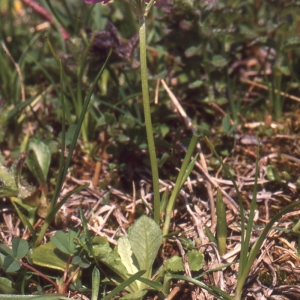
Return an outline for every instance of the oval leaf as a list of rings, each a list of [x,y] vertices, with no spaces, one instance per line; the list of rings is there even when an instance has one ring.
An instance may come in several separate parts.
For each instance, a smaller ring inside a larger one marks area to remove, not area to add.
[[[146,270],[145,278],[150,278],[152,271],[152,266],[162,242],[162,233],[160,228],[153,219],[146,216],[141,216],[132,227],[129,233],[128,238],[130,242],[132,250],[136,258],[139,265],[139,270]]]
[[[14,238],[12,242],[12,248],[14,257],[20,259],[24,257],[28,253],[29,249],[28,242],[17,237],[18,238]]]
[[[28,146],[29,154],[28,158],[27,158],[26,162],[29,168],[36,178],[40,183],[40,184],[44,184],[46,180],[48,173],[50,164],[51,154],[49,149],[48,146],[41,141],[35,139],[31,139]],[[43,178],[40,177],[43,176]]]

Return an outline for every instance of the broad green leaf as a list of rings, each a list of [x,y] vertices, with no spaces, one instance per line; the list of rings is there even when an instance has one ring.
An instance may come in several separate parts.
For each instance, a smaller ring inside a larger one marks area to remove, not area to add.
[[[59,251],[58,251],[56,247],[52,241],[49,242],[34,249],[34,251],[31,255],[30,258],[34,264],[44,267],[45,267],[57,270],[64,271],[65,270],[67,261],[69,256],[64,254]],[[71,266],[72,271],[73,270],[74,266]]]
[[[47,177],[49,169],[51,157],[51,154],[49,149],[47,145],[43,143],[43,142],[36,139],[31,139],[28,146],[29,154],[30,158],[29,156],[26,161],[29,168],[36,177],[39,181],[41,180],[40,176],[43,175],[43,179],[44,183]],[[39,183],[43,184],[43,181]],[[42,171],[42,175],[41,173],[40,171]]]
[[[176,256],[174,256],[167,260],[167,261],[164,267],[166,270],[172,273],[176,272],[180,272],[184,271],[184,269],[182,257]]]
[[[8,294],[12,294],[17,292],[12,286],[12,281],[7,278],[1,277],[0,278],[0,293]]]
[[[121,258],[121,260],[123,264],[126,268],[128,272],[130,275],[135,274],[138,270],[136,266],[134,264],[132,258],[132,252],[130,243],[128,237],[123,237],[118,240],[118,252]]]
[[[28,252],[29,250],[29,246],[27,241],[20,239],[22,238],[16,237],[18,238],[14,238],[12,242],[12,248],[14,257],[20,259],[24,257]]]
[[[39,184],[44,185],[46,184],[46,178],[42,170],[36,154],[33,150],[30,150],[28,153],[28,158],[27,156],[26,162],[29,168],[39,183]]]
[[[115,251],[110,248],[109,245],[101,244],[93,246],[94,257],[98,260],[98,261],[103,263],[124,280],[128,279],[128,273],[125,267],[122,262],[120,257],[116,250]],[[133,292],[135,291],[130,288],[129,288],[128,292]],[[93,254],[89,254],[90,257]]]
[[[146,216],[141,216],[135,223],[131,228],[129,232],[128,238],[130,242],[132,250],[136,258],[139,265],[139,270],[146,270],[145,277],[149,279],[152,273],[152,266],[162,242],[162,233],[160,228],[153,219]]]
[[[223,57],[225,56],[219,55],[215,55],[212,57],[211,64],[214,66],[220,68],[225,67],[228,63],[228,61]]]
[[[0,167],[0,182],[2,182],[4,186],[6,186],[12,189],[17,189],[17,188],[14,175],[12,174],[11,173],[7,168],[2,165]]]
[[[8,255],[8,256],[5,257],[3,266],[5,270],[5,271],[9,273],[18,271],[20,268],[20,262],[16,260],[13,256]]]
[[[204,257],[202,252],[198,252],[200,251],[194,249],[187,252],[188,262],[189,266],[191,271],[198,271],[203,267]]]
[[[6,245],[2,244],[0,244],[0,248],[1,252],[3,252],[9,255],[14,256],[12,249],[8,248]]]
[[[198,271],[203,267],[203,263],[204,259],[203,254],[197,250],[191,250],[187,252],[188,263],[191,271]],[[182,257],[176,256],[174,256],[167,260],[167,261],[164,267],[165,269],[166,270],[172,273],[176,272],[180,272],[184,271],[184,268],[183,261]]]
[[[54,236],[53,235],[50,239],[57,248],[64,253],[69,254],[67,255],[75,254],[77,250],[76,249],[76,243],[75,245],[74,240],[77,236],[77,233],[73,230],[69,230],[68,234],[62,231],[57,231]]]

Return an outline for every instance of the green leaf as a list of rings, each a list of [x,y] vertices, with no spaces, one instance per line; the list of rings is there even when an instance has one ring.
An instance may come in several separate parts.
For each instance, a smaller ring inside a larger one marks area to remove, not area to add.
[[[24,240],[20,239],[22,238],[17,237],[12,240],[12,248],[14,257],[20,259],[24,257],[28,253],[29,249],[28,242]]]
[[[182,257],[176,256],[174,256],[167,260],[167,261],[164,267],[166,270],[172,273],[176,272],[180,272],[184,271],[184,269]]]
[[[200,251],[194,249],[187,252],[188,262],[189,266],[191,271],[198,271],[201,269],[202,269],[204,261],[204,257],[202,252],[198,252]]]
[[[76,128],[76,126],[77,125],[73,124],[72,125],[71,124],[65,134],[65,145],[68,146],[71,142],[73,138]],[[62,136],[62,132],[60,132],[58,136],[58,137],[61,142]]]
[[[100,283],[100,273],[97,267],[95,266],[92,273],[92,291],[91,300],[97,300],[98,298]]]
[[[283,47],[284,52],[285,51],[290,50],[296,49],[295,50],[299,49],[300,45],[300,37],[296,36],[294,36],[289,38],[288,38],[286,42]]]
[[[118,240],[118,252],[120,256],[122,262],[130,275],[135,274],[138,270],[136,266],[134,264],[132,258],[132,252],[130,243],[128,237],[123,237]]]
[[[7,279],[9,278],[0,277],[0,293],[8,294],[12,294],[18,292],[11,286],[13,285],[11,280]]]
[[[215,55],[212,57],[211,64],[214,66],[220,68],[225,67],[228,63],[228,61],[221,55]]]
[[[45,267],[57,270],[64,271],[65,270],[67,261],[69,256],[62,253],[58,251],[56,247],[52,241],[49,242],[38,247],[33,250],[35,251],[31,254],[30,258],[34,264],[44,267]],[[72,265],[71,270],[75,269]]]
[[[51,157],[51,154],[49,149],[47,145],[43,143],[43,142],[36,139],[31,139],[28,146],[29,154],[26,160],[26,162],[29,168],[39,182],[41,184],[45,184],[49,169]]]
[[[8,255],[8,256],[5,257],[3,266],[5,270],[5,271],[9,273],[18,271],[20,268],[20,262],[16,260],[13,256]]]
[[[143,295],[144,297],[147,292],[147,291],[144,290],[143,291],[139,291],[132,293],[130,293],[120,298],[122,300],[138,300],[143,299]]]
[[[14,256],[12,249],[8,248],[6,245],[2,244],[0,244],[0,250],[5,253],[9,255]]]
[[[152,273],[152,266],[162,242],[162,233],[160,228],[153,219],[146,216],[141,216],[135,223],[131,228],[128,235],[132,250],[136,258],[139,265],[139,270],[146,270],[145,278],[150,278]]]
[[[152,288],[157,291],[162,291],[163,287],[163,285],[157,282],[141,277],[138,280],[144,283]]]
[[[142,276],[145,272],[146,271],[140,271],[135,274],[131,276],[131,277],[120,284],[111,292],[106,296],[101,299],[102,300],[107,300],[111,299],[114,295],[116,295],[124,289],[125,289],[135,281]]]
[[[217,231],[218,247],[220,255],[224,255],[226,252],[226,247],[227,231],[226,210],[225,204],[224,204],[222,195],[220,190],[219,189],[217,190],[216,203],[217,224]]]
[[[230,121],[230,117],[227,115],[223,117],[222,120],[222,126],[224,133],[228,134],[231,127]]]
[[[77,237],[77,233],[73,230],[69,230],[69,232],[67,233],[62,232],[64,231],[57,231],[54,236],[53,235],[50,239],[57,248],[64,253],[68,254],[69,255],[75,254],[77,252],[76,245],[73,240]]]
[[[124,280],[128,280],[128,273],[125,267],[122,262],[120,257],[116,250],[112,250],[108,244],[100,244],[93,246],[93,252],[95,253],[89,253],[89,256],[94,256],[97,260],[104,264]],[[136,290],[130,286],[128,288],[129,293],[130,292],[134,292]]]

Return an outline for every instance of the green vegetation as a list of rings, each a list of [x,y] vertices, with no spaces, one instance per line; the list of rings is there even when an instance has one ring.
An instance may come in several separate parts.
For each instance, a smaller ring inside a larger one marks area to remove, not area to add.
[[[263,295],[293,297],[299,280],[299,251],[300,125],[300,36],[300,4],[296,1],[276,1],[170,0],[153,7],[153,3],[117,1],[107,4],[86,5],[83,0],[1,1],[0,10],[0,299],[145,299],[150,296],[159,299],[194,299],[196,295],[204,299],[208,294],[220,299],[258,299]]]

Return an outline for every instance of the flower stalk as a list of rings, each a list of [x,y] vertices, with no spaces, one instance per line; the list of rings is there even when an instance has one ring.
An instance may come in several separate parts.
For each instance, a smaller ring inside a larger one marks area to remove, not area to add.
[[[139,18],[139,27],[140,49],[140,58],[141,78],[142,88],[143,104],[144,114],[146,129],[147,139],[149,151],[150,161],[152,173],[153,188],[154,200],[154,221],[159,225],[160,211],[160,206],[159,183],[159,179],[157,161],[153,134],[151,116],[149,96],[148,82],[147,69],[146,44],[146,33],[145,16]]]

